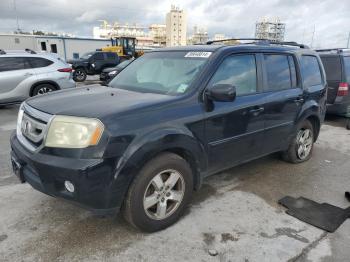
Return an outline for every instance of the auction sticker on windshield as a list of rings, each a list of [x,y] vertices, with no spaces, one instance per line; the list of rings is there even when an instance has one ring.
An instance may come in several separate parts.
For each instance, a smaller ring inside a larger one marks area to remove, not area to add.
[[[211,54],[213,52],[188,52],[185,56],[185,57],[192,58],[208,58]]]

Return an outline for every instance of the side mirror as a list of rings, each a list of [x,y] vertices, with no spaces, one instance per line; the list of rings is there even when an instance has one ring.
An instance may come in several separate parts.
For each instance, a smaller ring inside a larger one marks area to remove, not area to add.
[[[236,96],[236,90],[235,86],[228,84],[217,84],[206,90],[205,94],[210,100],[222,102],[231,102],[235,100]]]

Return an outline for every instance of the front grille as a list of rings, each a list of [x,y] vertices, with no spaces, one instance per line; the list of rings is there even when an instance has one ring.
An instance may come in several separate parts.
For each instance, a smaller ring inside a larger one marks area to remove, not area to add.
[[[22,145],[24,145],[28,150],[34,151],[42,145],[44,141],[47,130],[48,124],[53,116],[49,114],[45,113],[34,108],[25,103],[23,103],[20,108],[17,125],[17,136]]]

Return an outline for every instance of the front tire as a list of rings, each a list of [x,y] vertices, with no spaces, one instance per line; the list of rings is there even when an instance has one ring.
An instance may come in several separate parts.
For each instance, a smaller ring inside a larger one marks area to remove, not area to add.
[[[73,80],[77,82],[82,82],[86,80],[87,76],[87,75],[86,71],[82,68],[77,68],[74,72],[73,76]]]
[[[181,216],[190,200],[193,189],[193,178],[191,169],[189,165],[184,159],[177,155],[172,153],[163,153],[150,161],[142,168],[130,187],[127,195],[123,209],[123,213],[126,220],[132,225],[141,230],[149,232],[153,232],[161,230],[175,223]]]
[[[286,161],[292,163],[301,163],[306,161],[310,159],[312,155],[312,153],[314,142],[314,128],[311,122],[306,120],[300,124],[290,144],[288,149],[282,153],[282,158]]]

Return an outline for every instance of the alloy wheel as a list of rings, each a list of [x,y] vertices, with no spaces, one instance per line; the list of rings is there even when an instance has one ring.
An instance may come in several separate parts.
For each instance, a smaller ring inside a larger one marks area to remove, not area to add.
[[[84,80],[85,76],[85,73],[81,70],[77,70],[76,72],[75,70],[75,75],[76,79],[80,81]]]
[[[159,173],[151,180],[146,189],[143,200],[143,206],[147,216],[151,218],[156,220],[160,220],[164,219],[168,217],[176,211],[180,205],[183,199],[185,191],[185,183],[183,177],[180,172],[174,170],[168,169],[170,170],[165,170]]]
[[[38,88],[37,95],[42,95],[53,91],[54,90],[50,87],[43,86],[43,88],[42,86],[39,90]]]
[[[298,132],[297,141],[297,154],[299,159],[303,160],[307,158],[310,155],[313,143],[313,135],[311,130],[309,129],[302,129]]]

